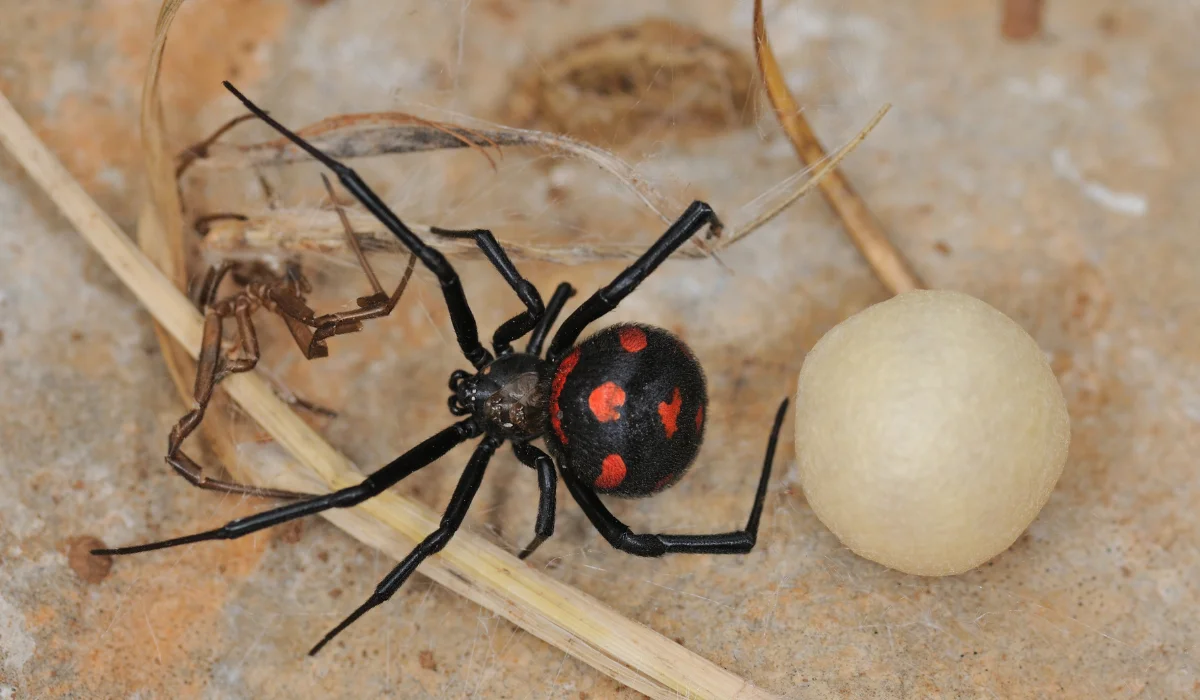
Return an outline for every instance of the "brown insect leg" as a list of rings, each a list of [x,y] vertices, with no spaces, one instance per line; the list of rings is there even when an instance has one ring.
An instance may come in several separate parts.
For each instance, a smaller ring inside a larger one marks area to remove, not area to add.
[[[241,214],[229,212],[220,212],[201,216],[196,218],[193,224],[195,232],[202,237],[207,236],[213,222],[226,220],[247,221],[248,217]]]
[[[205,477],[201,467],[182,451],[181,445],[201,423],[216,385],[228,375],[253,370],[262,355],[251,316],[260,305],[282,317],[304,357],[310,360],[328,356],[326,338],[360,331],[364,321],[389,315],[397,305],[414,272],[417,256],[411,255],[403,277],[391,295],[386,294],[360,246],[327,178],[322,178],[341,219],[348,242],[372,288],[374,294],[356,299],[358,309],[319,316],[306,304],[305,296],[312,288],[297,267],[285,276],[264,282],[252,282],[241,293],[217,302],[216,298],[221,282],[234,266],[231,262],[209,269],[199,285],[192,290],[192,301],[207,311],[194,391],[195,407],[178,421],[170,433],[166,462],[182,476],[197,487],[221,492],[280,498],[305,498],[307,494],[257,487]],[[221,351],[224,320],[232,315],[237,325],[237,354],[226,357]],[[283,397],[291,404],[324,415],[337,415],[331,411],[294,396]]]
[[[414,271],[417,258],[415,253],[411,254],[403,277],[391,295],[386,295],[375,272],[370,265],[355,236],[343,209],[334,192],[328,179],[322,175],[325,186],[342,222],[349,247],[353,250],[374,292],[371,296],[357,298],[358,309],[315,317],[312,311],[291,290],[274,286],[269,292],[270,299],[275,303],[275,309],[283,318],[298,346],[309,360],[328,356],[326,340],[331,337],[360,331],[364,321],[387,316],[393,311],[409,282]]]
[[[196,307],[203,311],[214,304],[218,289],[226,275],[233,267],[232,263],[226,262],[219,266],[209,268],[199,284],[191,286],[189,293],[189,298]]]
[[[338,200],[330,182],[326,175],[322,172],[321,177],[330,199],[335,208],[343,227],[348,245],[354,253],[372,288],[375,296],[382,296],[384,292],[377,276],[369,264],[352,228],[343,208]]]
[[[235,302],[234,311],[242,353],[241,357],[227,357],[223,363],[223,367],[216,379],[217,383],[229,374],[239,373],[252,370],[256,366],[261,354],[256,332],[250,317],[255,308],[247,298],[241,297]]]
[[[324,340],[330,337],[355,332],[361,329],[364,321],[388,316],[394,309],[403,293],[414,271],[417,258],[415,253],[410,258],[404,275],[391,296],[378,293],[368,297],[361,297],[357,301],[360,308],[356,310],[329,314],[316,318],[313,323],[316,328],[313,334],[313,344],[324,347]]]
[[[195,407],[179,420],[171,431],[165,460],[173,469],[190,483],[198,488],[234,494],[285,499],[307,498],[311,495],[275,489],[252,486],[229,481],[209,478],[203,474],[203,469],[181,450],[182,442],[200,425],[216,385],[225,375],[240,370],[226,367],[221,356],[221,343],[223,322],[226,314],[221,314],[230,306],[222,304],[223,308],[210,308],[206,316],[194,390]],[[257,361],[257,338],[249,342],[243,337],[243,349],[254,351],[254,355],[240,360],[251,360],[250,367]],[[249,325],[249,312],[238,315],[239,326]],[[249,326],[253,338],[253,327]],[[209,292],[215,292],[215,285]]]
[[[254,119],[254,115],[247,113],[234,118],[228,121],[220,127],[207,138],[185,149],[177,156],[176,179],[180,178],[195,161],[207,156],[209,148],[227,132],[235,126],[243,122]]]

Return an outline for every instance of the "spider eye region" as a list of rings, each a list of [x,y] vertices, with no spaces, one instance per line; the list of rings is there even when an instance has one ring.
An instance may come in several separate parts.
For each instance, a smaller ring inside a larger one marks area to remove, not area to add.
[[[543,380],[546,367],[542,360],[532,355],[513,353],[498,358],[474,376],[452,375],[450,385],[453,391],[452,405],[461,407],[459,415],[468,412],[475,416],[483,430],[507,439],[529,440],[541,435],[546,427],[547,386]]]
[[[639,324],[619,324],[599,331],[575,347],[553,370],[550,383],[549,427],[545,432],[547,444],[567,470],[600,493],[628,497],[650,496],[676,483],[693,463],[703,441],[707,395],[705,375],[693,352],[677,337],[665,329]]]

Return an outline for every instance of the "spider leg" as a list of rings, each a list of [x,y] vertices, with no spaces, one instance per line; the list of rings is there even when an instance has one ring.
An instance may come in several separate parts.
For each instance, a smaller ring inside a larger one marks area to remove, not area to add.
[[[508,320],[495,331],[493,338],[493,347],[497,356],[506,355],[512,352],[511,342],[530,332],[538,323],[545,312],[544,304],[536,287],[522,276],[490,231],[481,229],[461,231],[431,227],[431,231],[437,235],[453,238],[473,238],[486,259],[496,268],[526,307],[526,311]]]
[[[407,286],[413,273],[417,257],[416,253],[410,253],[409,261],[401,280],[390,296],[386,295],[375,273],[359,243],[343,207],[336,197],[328,178],[322,173],[321,178],[342,224],[347,243],[354,253],[373,290],[373,295],[356,299],[360,310],[333,314],[318,318],[315,322],[317,326],[363,321],[389,315],[394,309]],[[324,332],[319,327],[316,335],[322,338],[350,331]]]
[[[718,231],[722,224],[710,206],[704,202],[695,201],[685,211],[649,249],[610,283],[596,292],[567,317],[553,338],[547,358],[553,361],[560,360],[573,345],[586,326],[611,311],[681,245],[706,226]]]
[[[410,259],[404,275],[390,296],[380,293],[357,299],[358,309],[315,316],[302,301],[283,288],[271,290],[271,298],[277,305],[276,311],[284,320],[296,343],[308,360],[322,358],[328,356],[328,347],[325,342],[328,338],[360,331],[365,321],[388,316],[394,310],[406,287],[414,270],[416,259],[414,254]]]
[[[531,555],[546,539],[553,535],[555,526],[557,473],[554,463],[546,453],[534,446],[527,443],[513,443],[513,450],[519,460],[527,466],[537,470],[539,481],[539,504],[535,526],[535,537],[519,552],[518,559],[524,559]]]
[[[575,295],[575,290],[570,284],[565,282],[559,284],[546,307],[545,313],[533,330],[527,346],[526,352],[535,356],[540,356],[546,335],[557,319],[563,308],[567,299]]]
[[[357,298],[357,309],[318,316],[306,303],[303,294],[308,288],[308,282],[298,270],[294,272],[296,285],[274,284],[265,292],[273,304],[272,310],[282,318],[298,347],[308,360],[328,357],[328,347],[325,341],[331,337],[358,332],[363,329],[363,322],[388,316],[396,307],[412,276],[417,258],[416,254],[411,254],[403,276],[390,296],[385,293],[358,242],[342,207],[336,198],[328,180],[322,173],[322,178],[341,221],[346,239],[373,290],[373,295]]]
[[[201,158],[207,157],[209,149],[228,131],[237,125],[255,117],[250,114],[242,114],[228,121],[203,140],[183,150],[176,158],[176,179],[180,179],[193,162]]]
[[[192,485],[202,489],[249,496],[288,499],[307,498],[309,494],[259,487],[207,477],[200,466],[181,449],[182,443],[202,422],[216,385],[229,374],[245,371],[253,368],[259,357],[258,343],[250,317],[252,309],[248,304],[236,304],[237,297],[214,308],[209,305],[225,269],[217,271],[210,270],[200,299],[205,306],[209,306],[205,319],[193,393],[194,407],[179,420],[170,432],[165,460],[176,472]],[[242,357],[231,360],[222,356],[221,345],[223,323],[231,309],[235,315],[241,338],[239,343],[244,353]]]
[[[224,86],[238,98],[255,115],[332,171],[347,190],[412,252],[417,255],[425,266],[438,278],[461,351],[476,369],[481,369],[492,360],[492,356],[482,345],[479,340],[477,323],[468,303],[458,274],[442,253],[427,245],[401,221],[398,217],[361,178],[354,170],[329,156],[272,118],[235,88],[230,82],[224,81]]]
[[[337,214],[342,225],[344,234],[348,245],[354,253],[376,296],[383,295],[383,289],[373,269],[369,263],[355,234],[343,207],[337,197],[327,176],[322,172],[321,178],[331,202],[334,206]]]
[[[189,297],[195,306],[202,311],[215,303],[217,291],[224,278],[233,268],[233,263],[225,262],[219,266],[209,267],[199,285],[194,286],[190,291]]]
[[[105,555],[120,555],[144,552],[197,542],[224,539],[235,539],[275,525],[330,509],[351,507],[377,495],[409,475],[430,464],[466,440],[477,435],[478,431],[470,418],[442,430],[378,470],[369,475],[359,484],[324,495],[313,497],[232,521],[217,529],[147,544],[116,548],[92,550],[92,554]]]
[[[462,475],[441,520],[439,528],[429,535],[382,580],[369,598],[352,613],[326,635],[310,650],[309,655],[314,655],[337,635],[368,611],[390,599],[416,569],[423,560],[443,549],[460,527],[481,484],[487,465],[498,447],[502,444],[502,439],[488,435],[477,446]]]
[[[597,530],[616,549],[639,556],[656,557],[669,553],[716,554],[742,554],[751,551],[755,545],[778,437],[789,401],[785,398],[777,412],[768,443],[764,463],[753,506],[746,526],[743,530],[713,534],[642,534],[633,532],[607,509],[595,493],[571,474],[564,473],[563,478],[571,494]]]

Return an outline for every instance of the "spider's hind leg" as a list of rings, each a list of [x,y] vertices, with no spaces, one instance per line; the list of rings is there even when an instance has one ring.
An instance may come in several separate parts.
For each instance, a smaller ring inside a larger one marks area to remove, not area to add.
[[[789,401],[785,398],[778,409],[768,443],[762,470],[752,509],[745,528],[737,531],[712,534],[649,534],[635,533],[612,514],[593,491],[571,474],[564,474],[564,480],[570,492],[593,525],[614,548],[637,556],[656,557],[671,553],[714,554],[742,554],[750,552],[755,546],[778,437]]]

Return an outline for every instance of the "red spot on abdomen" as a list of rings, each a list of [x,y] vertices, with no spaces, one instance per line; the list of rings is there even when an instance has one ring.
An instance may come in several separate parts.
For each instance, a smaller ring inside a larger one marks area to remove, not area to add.
[[[653,490],[657,491],[663,487],[673,479],[675,475],[674,473],[671,473],[657,481],[653,487]]]
[[[670,403],[665,402],[661,402],[658,407],[658,412],[662,421],[668,440],[673,437],[677,430],[677,419],[682,406],[682,401],[679,388],[675,387],[673,393]]]
[[[704,411],[704,407],[702,403],[697,410],[695,422],[697,431],[700,430],[703,423]]]
[[[588,403],[592,412],[600,422],[616,421],[621,417],[616,408],[625,404],[626,395],[623,389],[613,382],[606,382],[593,390],[589,396]]]
[[[624,460],[619,454],[610,454],[601,462],[602,473],[594,482],[595,487],[603,489],[610,489],[615,488],[620,485],[626,476],[627,470]]]
[[[581,350],[577,347],[561,362],[552,381],[551,394],[549,403],[551,424],[554,431],[563,445],[567,444],[568,440],[562,428],[559,400],[569,374],[573,371],[578,362]]]
[[[646,348],[648,342],[644,332],[636,327],[626,327],[619,330],[619,340],[623,349],[631,353],[636,353]]]

